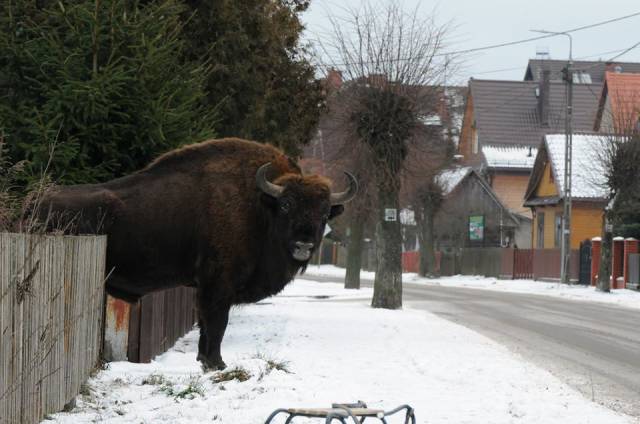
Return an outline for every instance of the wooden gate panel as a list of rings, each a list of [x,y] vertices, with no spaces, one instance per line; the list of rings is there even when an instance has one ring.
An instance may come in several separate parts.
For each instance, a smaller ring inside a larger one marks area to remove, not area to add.
[[[533,249],[514,249],[514,254],[513,279],[533,279]]]

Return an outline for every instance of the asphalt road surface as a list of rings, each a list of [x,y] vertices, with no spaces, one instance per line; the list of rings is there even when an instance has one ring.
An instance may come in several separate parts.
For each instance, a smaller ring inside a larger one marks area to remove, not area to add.
[[[474,330],[504,345],[525,359],[549,371],[561,380],[579,391],[586,397],[611,409],[622,412],[640,419],[640,311],[606,304],[567,300],[546,296],[522,294],[477,289],[430,286],[405,283],[403,297],[405,306],[426,310],[446,319]],[[300,278],[322,282],[341,280],[335,277],[320,277],[304,275]],[[363,286],[372,286],[372,280],[362,280]]]

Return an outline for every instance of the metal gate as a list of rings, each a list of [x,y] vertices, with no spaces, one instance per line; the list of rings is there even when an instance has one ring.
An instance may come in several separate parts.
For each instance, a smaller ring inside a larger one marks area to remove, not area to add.
[[[579,264],[579,284],[589,285],[591,277],[591,266],[592,254],[591,241],[587,240],[581,243],[579,253],[580,257]]]
[[[514,256],[513,279],[533,279],[533,249],[514,249]]]

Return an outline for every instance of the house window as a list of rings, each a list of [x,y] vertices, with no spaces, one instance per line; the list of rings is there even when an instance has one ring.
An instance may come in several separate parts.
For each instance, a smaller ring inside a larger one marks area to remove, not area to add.
[[[541,248],[540,249],[544,248],[544,228],[545,214],[542,212],[538,212],[537,215],[537,248]]]
[[[557,212],[555,216],[555,221],[554,242],[556,248],[557,248],[561,246],[562,238],[562,213]]]

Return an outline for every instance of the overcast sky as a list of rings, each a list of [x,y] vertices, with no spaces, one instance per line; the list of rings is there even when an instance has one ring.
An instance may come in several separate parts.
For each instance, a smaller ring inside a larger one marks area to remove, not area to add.
[[[536,36],[529,29],[543,29],[553,31],[560,31],[640,12],[640,0],[451,0],[431,1],[405,0],[402,4],[407,11],[412,11],[419,5],[420,14],[429,14],[435,7],[440,22],[453,21],[455,28],[453,32],[451,49],[458,50],[485,46]],[[475,53],[467,59],[465,67],[456,80],[462,84],[471,77],[485,79],[523,79],[527,60],[535,57],[537,48],[547,49],[552,59],[564,59],[568,57],[569,45],[567,37],[556,37],[547,39]],[[640,41],[640,15],[626,20],[573,33],[573,59],[605,60]],[[302,16],[307,28],[306,38],[313,41],[331,28],[327,16],[344,14],[344,5],[351,7],[358,5],[361,0],[312,0],[310,9]],[[623,61],[640,61],[640,46],[616,60]]]

